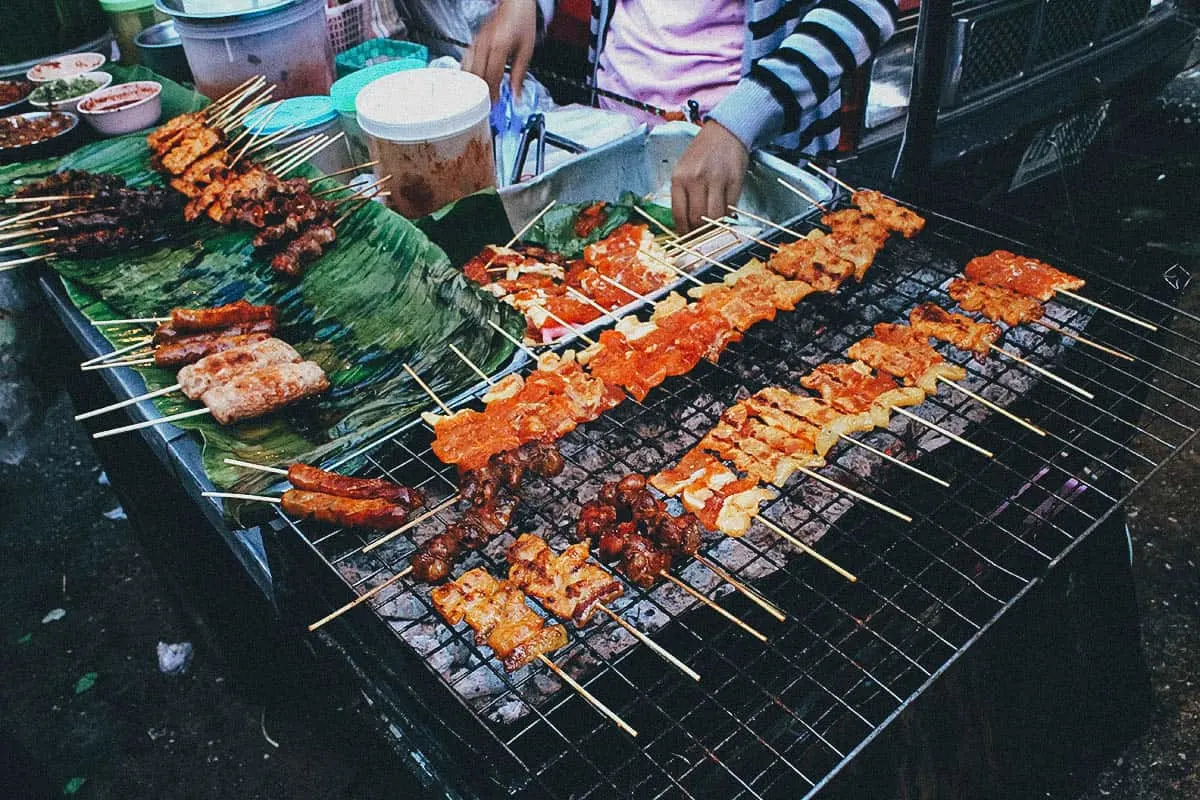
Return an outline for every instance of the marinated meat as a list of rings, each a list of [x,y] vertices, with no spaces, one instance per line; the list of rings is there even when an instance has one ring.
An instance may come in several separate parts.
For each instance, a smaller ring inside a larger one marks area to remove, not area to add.
[[[305,362],[279,364],[263,367],[252,372],[241,374],[224,384],[210,388],[202,395],[201,400],[209,409],[217,422],[224,425],[260,416],[280,409],[289,404],[327,390],[330,384],[323,370],[315,362]]]
[[[283,513],[300,520],[312,520],[323,523],[345,527],[360,527],[380,531],[391,531],[403,525],[409,512],[403,507],[379,498],[358,499],[296,489],[289,489],[283,493],[281,500]]]
[[[424,503],[424,495],[420,490],[401,485],[382,478],[359,478],[342,475],[301,463],[289,465],[287,478],[294,488],[314,492],[318,492],[356,499],[381,499],[405,508],[411,511]]]
[[[154,352],[154,362],[156,367],[169,368],[193,364],[205,357],[233,349],[263,342],[271,338],[269,333],[254,333],[250,334],[228,336],[215,334],[201,334],[194,336],[180,338],[174,341],[165,343],[157,347]]]
[[[924,303],[910,310],[909,318],[912,328],[919,333],[953,344],[958,349],[974,353],[981,357],[986,357],[990,349],[1001,336],[1003,331],[994,324],[982,323],[960,314],[949,312],[934,303]]]
[[[964,267],[964,276],[968,279],[985,285],[1003,288],[1044,302],[1050,300],[1058,290],[1076,290],[1086,285],[1084,280],[1055,268],[1037,259],[1022,256],[1003,250],[997,250],[987,255],[974,258]]]
[[[981,313],[989,319],[1010,325],[1017,325],[1035,321],[1043,317],[1044,309],[1037,300],[1000,287],[986,285],[955,277],[948,286],[946,291],[964,310]]]
[[[277,323],[277,313],[275,307],[270,305],[253,305],[243,299],[230,304],[209,308],[176,308],[171,310],[169,325],[180,333],[200,332],[224,329],[235,325],[248,324],[263,321]]]
[[[191,399],[202,399],[207,403],[206,392],[230,385],[241,376],[272,366],[299,363],[303,361],[299,353],[287,343],[277,339],[268,338],[263,340],[217,352],[179,370],[177,377],[184,394]]]

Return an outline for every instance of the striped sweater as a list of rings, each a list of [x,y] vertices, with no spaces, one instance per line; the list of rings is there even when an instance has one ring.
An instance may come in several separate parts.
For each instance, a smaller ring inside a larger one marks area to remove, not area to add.
[[[843,78],[865,63],[894,32],[898,10],[896,0],[745,0],[745,40],[741,80],[708,116],[728,129],[750,150],[767,147],[785,154],[813,153],[831,150],[837,145],[841,100],[839,87]],[[590,59],[594,73],[598,53],[605,40],[615,0],[592,0]],[[538,0],[545,10],[546,0]]]

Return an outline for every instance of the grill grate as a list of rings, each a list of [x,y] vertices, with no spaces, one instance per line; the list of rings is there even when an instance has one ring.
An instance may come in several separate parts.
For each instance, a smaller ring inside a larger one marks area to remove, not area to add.
[[[405,664],[408,694],[456,757],[476,763],[479,794],[592,797],[616,793],[641,797],[797,797],[813,789],[1078,538],[1100,522],[1196,433],[1200,364],[1171,351],[1171,340],[1189,336],[1164,329],[1156,335],[1080,306],[1048,305],[1056,322],[1133,353],[1140,360],[1130,365],[1032,326],[1008,333],[1007,344],[1097,394],[1091,402],[995,358],[984,365],[943,350],[969,370],[967,386],[1051,431],[1041,438],[946,390],[913,410],[996,452],[990,461],[900,417],[862,440],[953,482],[945,492],[856,448],[836,447],[823,473],[915,516],[910,526],[807,480],[794,480],[762,514],[859,576],[853,585],[804,556],[791,553],[759,525],[742,539],[710,536],[706,554],[782,608],[789,618],[780,624],[694,563],[677,572],[771,638],[765,646],[668,585],[646,592],[630,586],[615,609],[702,675],[698,684],[680,676],[611,622],[577,633],[555,660],[641,733],[636,739],[619,732],[543,669],[529,667],[509,675],[473,643],[469,629],[451,630],[433,613],[426,586],[389,589],[372,605]],[[528,483],[512,531],[540,533],[560,550],[581,504],[618,473],[659,470],[694,445],[732,402],[767,385],[797,389],[799,377],[822,360],[835,359],[876,320],[896,321],[914,304],[928,299],[950,305],[940,288],[971,256],[998,247],[1033,253],[1035,249],[932,214],[925,232],[914,241],[890,241],[864,284],[833,297],[811,296],[796,311],[753,329],[720,358],[655,389],[641,406],[627,402],[559,442],[568,467],[556,479]],[[332,574],[360,593],[404,568],[414,547],[453,518],[449,513],[365,554],[360,532],[287,523]],[[360,456],[362,471],[422,487],[436,504],[456,492],[454,470],[439,463],[428,448],[432,432],[418,421]],[[1171,287],[1130,272],[1118,282],[1048,253],[1042,257],[1090,280],[1087,295],[1150,320],[1170,315]],[[455,574],[481,564],[502,575],[508,534],[458,564]]]

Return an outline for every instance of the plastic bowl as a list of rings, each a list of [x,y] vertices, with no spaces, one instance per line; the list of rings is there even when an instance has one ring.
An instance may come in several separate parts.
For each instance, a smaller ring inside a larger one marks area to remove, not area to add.
[[[0,146],[0,164],[44,158],[59,155],[69,149],[79,130],[79,117],[75,114],[57,111],[51,112],[37,111],[0,118],[0,125],[16,125],[23,121],[48,117],[54,114],[68,118],[66,126],[53,136],[25,145],[10,147]]]
[[[97,81],[100,85],[90,91],[65,100],[39,102],[31,98],[29,100],[30,105],[38,110],[57,110],[73,112],[77,109],[78,103],[90,94],[102,90],[113,82],[113,75],[105,72],[87,72],[65,80],[91,79]]]
[[[26,104],[28,97],[35,85],[23,79],[7,79],[0,80],[0,84],[11,85],[16,85],[23,96],[14,101],[5,103],[0,103],[0,115],[5,115],[13,113],[17,113],[22,105]]]
[[[74,77],[83,73],[96,70],[106,62],[106,57],[98,53],[85,52],[65,55],[55,59],[37,64],[26,72],[26,78],[36,83],[42,83],[58,79],[64,79]]]
[[[98,90],[84,97],[79,103],[77,109],[79,115],[97,132],[108,136],[124,134],[145,129],[157,124],[162,112],[161,97],[162,85],[154,81],[135,81]]]

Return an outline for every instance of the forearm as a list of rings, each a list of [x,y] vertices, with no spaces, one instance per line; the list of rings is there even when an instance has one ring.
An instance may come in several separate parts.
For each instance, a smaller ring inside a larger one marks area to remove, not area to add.
[[[795,131],[804,112],[817,106],[838,89],[845,76],[864,64],[894,33],[896,6],[895,0],[823,0],[803,17],[793,32],[769,55],[759,60],[709,116],[732,132],[750,150],[761,147],[780,135]]]

